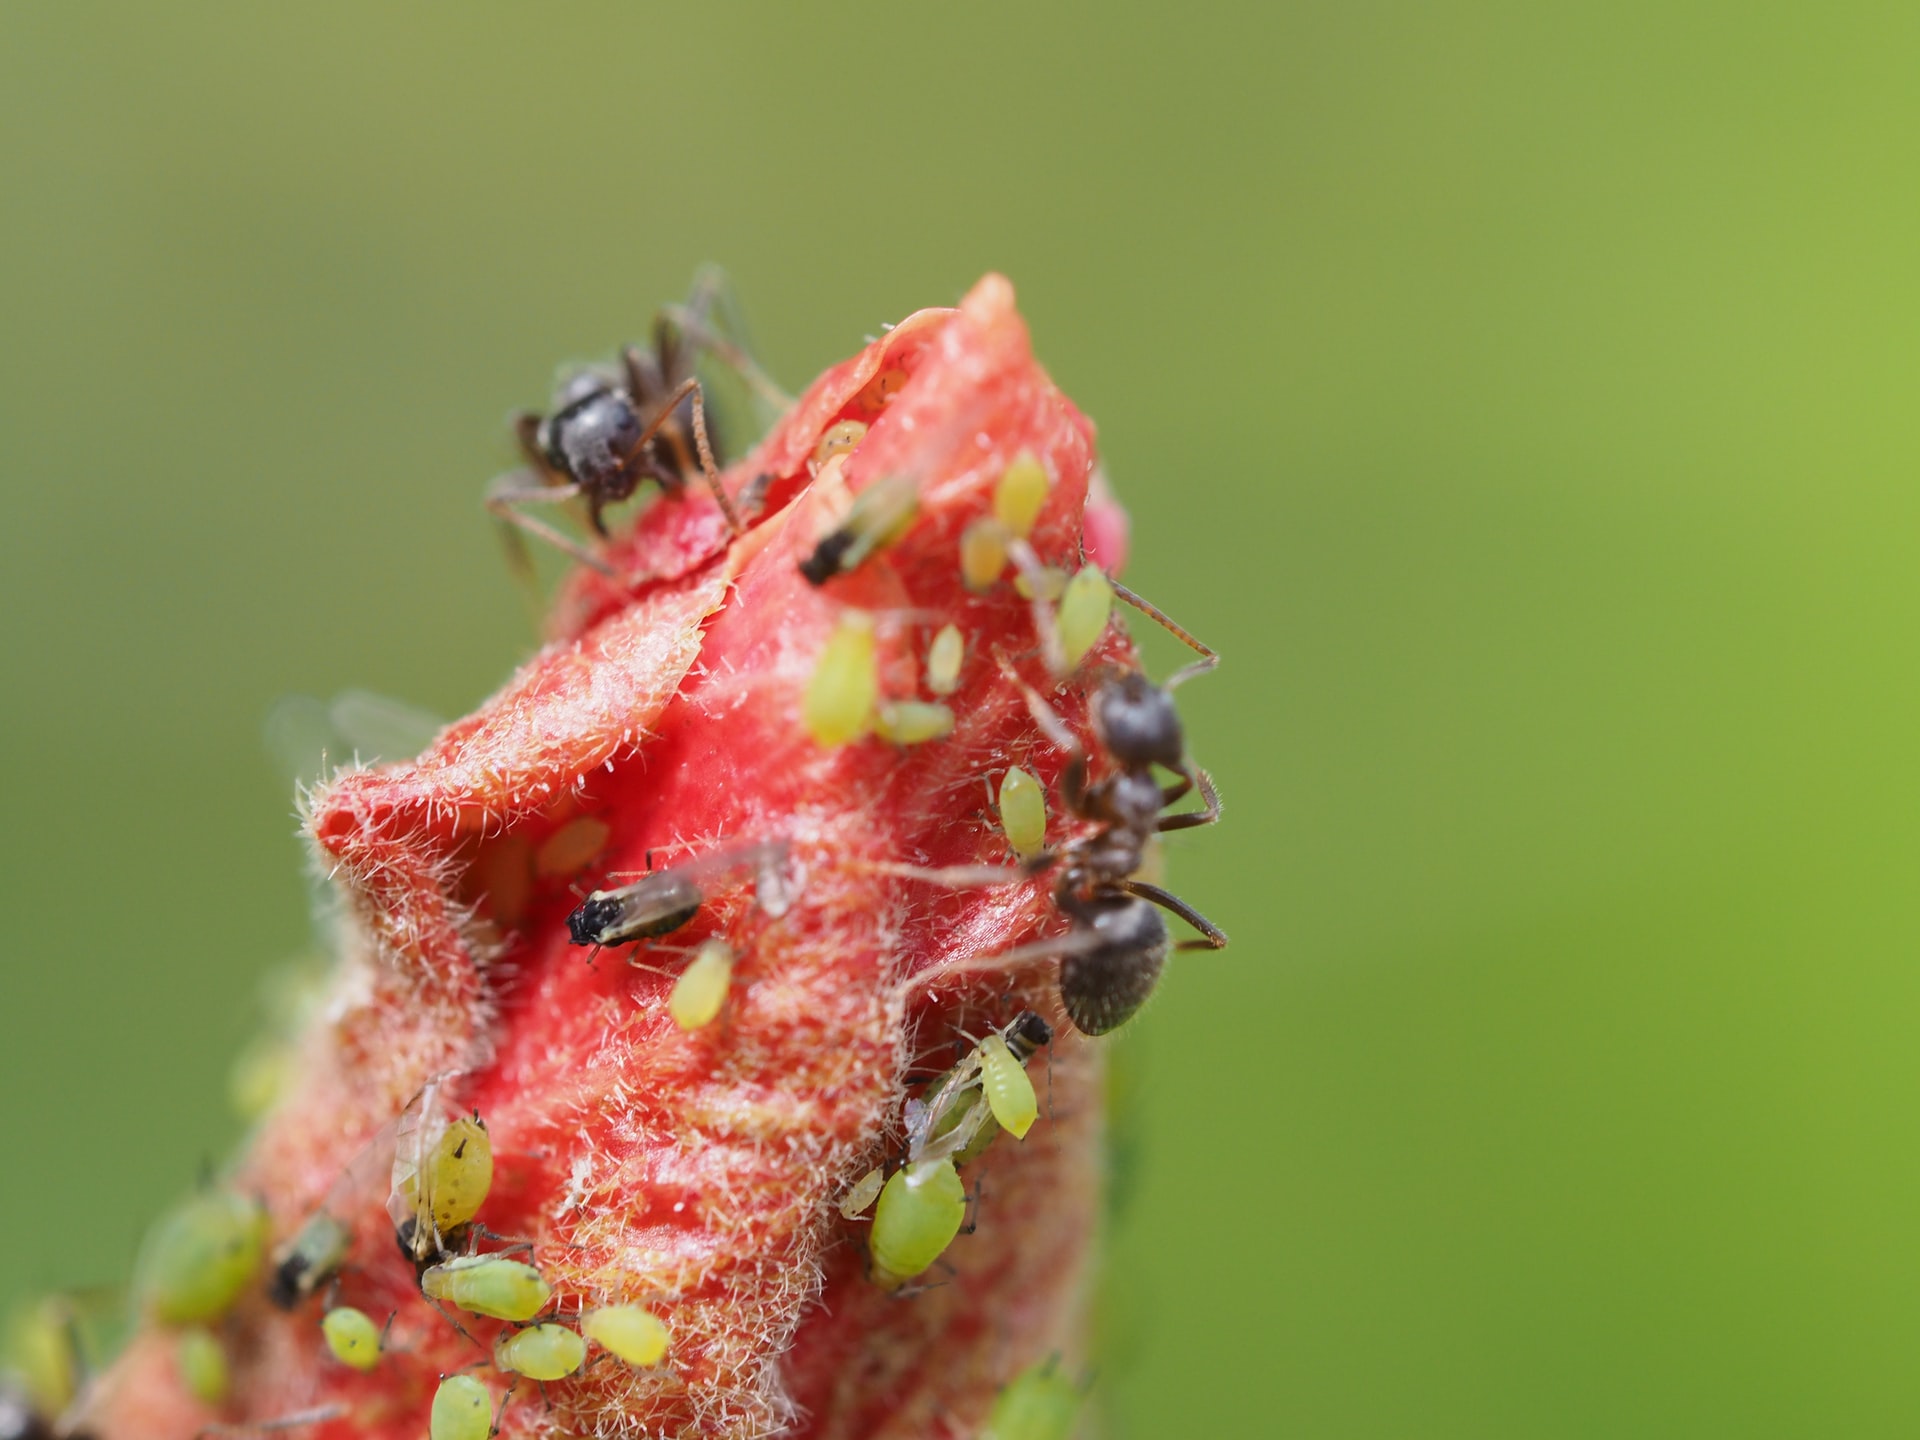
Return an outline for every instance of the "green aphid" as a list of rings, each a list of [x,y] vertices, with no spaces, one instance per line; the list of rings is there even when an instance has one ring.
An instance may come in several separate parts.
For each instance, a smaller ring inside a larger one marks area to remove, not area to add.
[[[0,1371],[22,1388],[38,1413],[52,1415],[66,1410],[75,1399],[86,1368],[80,1342],[79,1323],[71,1303],[61,1297],[48,1296],[16,1311],[8,1321],[4,1358],[0,1362]],[[0,1436],[7,1432],[0,1426]]]
[[[359,1371],[368,1372],[377,1367],[381,1359],[383,1346],[382,1332],[364,1312],[353,1307],[341,1306],[329,1310],[322,1320],[322,1331],[330,1352],[342,1363]]]
[[[812,585],[821,585],[834,576],[851,571],[877,551],[897,541],[910,528],[919,511],[918,483],[908,475],[891,475],[872,482],[856,496],[846,516],[836,528],[821,538],[811,553],[798,563],[801,573]]]
[[[1074,670],[1103,635],[1110,621],[1115,597],[1111,584],[1098,567],[1088,565],[1075,574],[1067,583],[1059,603],[1056,632],[1066,672]]]
[[[878,680],[873,619],[863,611],[844,611],[821,652],[804,697],[802,720],[811,737],[821,746],[837,746],[856,740],[869,730],[878,691]]]
[[[895,745],[906,746],[943,738],[954,730],[955,714],[946,704],[917,701],[890,701],[880,706],[874,717],[874,730],[883,739]]]
[[[645,1308],[635,1305],[615,1305],[587,1312],[581,1317],[580,1325],[583,1335],[629,1365],[641,1367],[657,1364],[665,1355],[669,1345],[669,1332],[664,1322]]]
[[[993,499],[994,516],[1014,536],[1024,538],[1030,533],[1046,500],[1049,484],[1047,473],[1038,458],[1030,451],[1023,450],[1009,465],[997,484]]]
[[[227,1397],[230,1381],[228,1364],[224,1350],[217,1338],[202,1326],[190,1326],[179,1333],[176,1348],[176,1362],[183,1385],[191,1395],[209,1405],[217,1405]]]
[[[854,1220],[872,1206],[882,1190],[886,1177],[885,1171],[877,1166],[870,1170],[851,1186],[837,1205],[841,1215],[848,1220]]]
[[[397,1129],[391,1188],[387,1207],[403,1251],[419,1266],[436,1259],[476,1216],[490,1189],[493,1171],[491,1140],[478,1114],[463,1114],[447,1122],[438,1106],[439,1085],[431,1082],[408,1107]]]
[[[982,592],[993,586],[1005,569],[1009,559],[1008,548],[1011,537],[1004,524],[994,517],[983,517],[968,524],[962,533],[959,544],[960,566],[964,585],[972,591]]]
[[[694,958],[676,979],[668,999],[669,1014],[679,1028],[689,1031],[705,1027],[718,1017],[730,991],[735,954],[724,941],[710,939],[702,943]]]
[[[959,1232],[966,1214],[966,1193],[950,1159],[910,1163],[893,1174],[882,1189],[875,1212],[869,1242],[872,1279],[885,1288],[895,1289],[923,1273],[938,1260]]]
[[[1031,860],[1045,849],[1048,818],[1044,788],[1032,774],[1019,766],[1012,766],[1001,779],[997,802],[1001,826],[1010,846],[1022,860]]]
[[[1022,1371],[999,1394],[978,1440],[1067,1440],[1083,1399],[1079,1388],[1058,1369],[1056,1357]]]
[[[966,651],[965,637],[957,626],[949,622],[937,633],[930,645],[926,667],[926,686],[935,695],[948,696],[958,687],[960,674]]]
[[[547,1323],[502,1335],[495,1343],[494,1364],[501,1370],[526,1376],[537,1381],[559,1380],[573,1374],[585,1363],[586,1343],[578,1333],[563,1325]]]
[[[1037,1116],[1037,1100],[1023,1066],[1052,1039],[1052,1028],[1035,1012],[1024,1010],[1001,1030],[988,1035],[954,1067],[931,1083],[922,1099],[908,1104],[909,1159],[916,1160],[951,1158],[956,1166],[965,1166],[983,1154],[1003,1127],[1022,1139]]]
[[[1005,1038],[996,1033],[987,1036],[978,1047],[982,1089],[994,1117],[1001,1127],[1021,1140],[1038,1116],[1038,1104],[1034,1087],[1022,1063],[1010,1049]]]
[[[432,1402],[429,1423],[429,1440],[490,1440],[499,1430],[489,1391],[481,1381],[468,1374],[453,1374],[442,1379]]]
[[[257,1199],[226,1190],[209,1190],[195,1197],[161,1221],[149,1236],[142,1255],[139,1289],[147,1312],[164,1324],[189,1324],[215,1320],[226,1314],[261,1266],[268,1216]]]
[[[444,1301],[471,1313],[518,1323],[527,1321],[544,1309],[552,1297],[552,1287],[533,1265],[489,1255],[460,1256],[428,1268],[421,1276],[422,1291],[432,1299]]]

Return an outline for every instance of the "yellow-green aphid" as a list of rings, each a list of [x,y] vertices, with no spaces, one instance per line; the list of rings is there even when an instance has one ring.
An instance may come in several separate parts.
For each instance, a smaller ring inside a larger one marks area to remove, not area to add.
[[[1078,1387],[1058,1370],[1056,1360],[1051,1359],[1022,1371],[999,1393],[979,1440],[1067,1440],[1082,1400]]]
[[[874,1202],[880,1193],[886,1178],[884,1170],[876,1166],[854,1183],[838,1204],[839,1211],[847,1220],[853,1220],[866,1211]]]
[[[226,1356],[218,1340],[203,1327],[193,1326],[181,1331],[176,1344],[176,1362],[183,1385],[194,1397],[209,1405],[217,1404],[226,1398],[229,1387],[229,1372]]]
[[[547,1323],[502,1335],[495,1343],[494,1362],[499,1369],[523,1375],[538,1381],[558,1380],[577,1372],[585,1362],[586,1343],[578,1333],[562,1325]]]
[[[1038,458],[1030,451],[1022,451],[1006,469],[996,486],[993,502],[994,515],[1013,536],[1025,538],[1031,531],[1046,500],[1049,484],[1047,473]]]
[[[539,847],[534,856],[535,873],[543,877],[568,877],[578,874],[599,857],[611,835],[611,827],[603,821],[589,816],[580,816],[559,827]]]
[[[1038,1103],[1033,1085],[1024,1067],[1010,1050],[1005,1039],[998,1032],[987,1036],[978,1047],[983,1091],[997,1123],[1019,1139],[1028,1132],[1038,1115]]]
[[[489,1440],[496,1432],[490,1392],[483,1383],[471,1375],[455,1374],[442,1379],[432,1402],[429,1424],[429,1440]]]
[[[701,945],[694,958],[676,980],[668,1000],[669,1015],[682,1030],[695,1030],[710,1024],[720,1014],[729,993],[735,953],[725,942],[711,938]]]
[[[146,1308],[155,1320],[171,1325],[215,1320],[227,1313],[259,1268],[263,1255],[267,1215],[255,1199],[225,1190],[210,1190],[195,1197],[163,1220],[149,1236],[142,1258],[140,1287]]]
[[[623,1361],[633,1366],[650,1366],[658,1363],[665,1355],[669,1344],[669,1332],[664,1322],[644,1308],[636,1305],[616,1305],[587,1312],[580,1319],[580,1329],[586,1337]]]
[[[1044,850],[1048,816],[1044,789],[1032,773],[1013,765],[1002,777],[998,797],[998,807],[1001,826],[1010,846],[1022,860],[1031,859]]]
[[[848,512],[836,527],[820,539],[813,550],[798,566],[808,582],[819,586],[835,575],[853,570],[874,553],[898,540],[911,526],[919,510],[918,482],[908,475],[888,475],[868,484],[854,499]]]
[[[874,730],[884,739],[893,744],[905,746],[943,738],[952,732],[956,721],[953,711],[946,704],[917,701],[890,701],[880,706],[874,717]]]
[[[937,633],[929,648],[926,670],[927,688],[936,695],[950,695],[958,686],[961,667],[965,656],[965,640],[958,627],[950,622]]]
[[[67,1301],[49,1296],[15,1312],[8,1324],[4,1361],[0,1370],[22,1387],[39,1414],[57,1415],[75,1400],[85,1364],[79,1346],[76,1317]]]
[[[1115,595],[1109,581],[1097,567],[1089,565],[1077,572],[1068,582],[1060,600],[1057,621],[1057,633],[1064,663],[1069,671],[1077,667],[1105,631],[1110,619]]]
[[[815,741],[824,746],[843,745],[867,733],[878,692],[878,683],[873,620],[867,613],[851,609],[842,614],[821,653],[805,694],[802,716],[804,725]]]
[[[548,1304],[553,1289],[533,1265],[488,1255],[460,1256],[429,1268],[421,1276],[422,1291],[432,1299],[445,1301],[469,1312],[518,1323],[529,1320]]]
[[[966,1210],[966,1194],[951,1160],[944,1159],[911,1163],[892,1174],[880,1194],[869,1239],[871,1266],[875,1281],[890,1290],[920,1275],[940,1257],[961,1229]]]
[[[389,1205],[403,1249],[420,1262],[441,1254],[445,1239],[472,1221],[489,1193],[494,1169],[490,1137],[478,1114],[466,1114],[445,1125],[422,1156],[402,1155],[397,1151],[395,1171],[396,1183]],[[429,1117],[423,1113],[420,1124],[429,1124]]]
[[[997,518],[984,517],[972,522],[963,530],[959,544],[962,579],[968,588],[977,592],[989,589],[1004,571],[1008,562],[1008,544],[1010,537],[1006,528]]]
[[[236,1116],[245,1121],[253,1121],[264,1115],[287,1088],[297,1062],[294,1048],[278,1035],[260,1035],[249,1041],[231,1064],[228,1074],[228,1100]]]
[[[813,459],[816,467],[823,466],[835,456],[851,452],[865,436],[869,427],[865,423],[855,420],[842,420],[830,426],[825,430],[816,446]]]
[[[1040,565],[1036,568],[1020,570],[1014,577],[1014,589],[1021,598],[1031,600],[1037,597],[1050,603],[1060,599],[1068,583],[1068,576],[1062,568],[1050,565]]]
[[[322,1320],[322,1331],[330,1351],[342,1364],[366,1373],[378,1366],[383,1348],[381,1331],[363,1311],[352,1307],[341,1306],[329,1310]]]

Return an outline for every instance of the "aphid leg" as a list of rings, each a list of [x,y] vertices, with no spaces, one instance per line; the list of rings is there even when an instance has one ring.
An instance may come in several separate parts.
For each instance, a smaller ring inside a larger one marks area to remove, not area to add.
[[[513,471],[497,481],[484,500],[487,509],[507,525],[546,541],[579,562],[611,578],[616,578],[616,572],[603,560],[564,532],[518,510],[514,506],[532,503],[560,503],[578,498],[581,492],[578,484],[550,485],[539,481],[532,471]],[[503,531],[509,550],[509,561],[517,573],[531,575],[531,563],[517,535]],[[533,484],[522,477],[534,477]]]
[[[1161,887],[1139,881],[1129,880],[1122,883],[1120,887],[1129,893],[1159,906],[1175,914],[1202,934],[1203,939],[1181,942],[1176,948],[1183,951],[1200,949],[1219,950],[1228,947],[1228,936],[1186,902]]]
[[[489,1432],[489,1440],[501,1433],[506,1408],[517,1390],[518,1382],[517,1378],[511,1382],[502,1396],[493,1418]]]
[[[439,1300],[431,1296],[424,1296],[428,1302],[464,1340],[477,1348],[484,1348],[460,1323]],[[475,1366],[485,1363],[485,1361],[476,1361]]]
[[[1202,802],[1201,809],[1161,817],[1156,824],[1156,831],[1162,833],[1212,824],[1219,820],[1221,813],[1220,799],[1209,774],[1204,770],[1194,766],[1180,785],[1163,787],[1163,804],[1170,804],[1184,796],[1188,790],[1197,786]]]
[[[1162,688],[1170,691],[1186,681],[1215,668],[1220,660],[1219,654],[1173,620],[1160,608],[1116,580],[1109,579],[1116,595],[1141,613],[1152,619],[1197,653],[1201,657],[1174,673]]]
[[[633,448],[633,454],[642,451],[673,418],[680,403],[691,396],[694,433],[704,480],[714,496],[731,530],[737,533],[742,527],[732,501],[725,491],[707,433],[701,385],[697,378],[689,377],[663,400],[660,410],[644,430]]]

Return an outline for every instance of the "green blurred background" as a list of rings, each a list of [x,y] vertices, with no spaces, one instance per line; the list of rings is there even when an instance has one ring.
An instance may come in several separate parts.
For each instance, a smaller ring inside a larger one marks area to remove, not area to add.
[[[553,365],[633,337],[706,259],[730,269],[771,369],[793,386],[916,306],[950,302],[990,266],[1016,279],[1043,359],[1092,416],[1137,528],[1133,581],[1228,655],[1222,671],[1181,693],[1196,754],[1221,777],[1229,822],[1177,847],[1176,885],[1235,935],[1231,952],[1183,962],[1123,1052],[1139,1084],[1102,1385],[1132,1436],[1910,1435],[1920,1428],[1915,765],[1920,315],[1920,11],[1729,5],[993,8],[396,7],[10,5],[0,17],[0,585],[7,701],[0,713],[0,1296],[122,1274],[145,1221],[234,1140],[225,1070],[256,1018],[258,977],[309,942],[308,901],[286,786],[260,739],[277,697],[363,686],[457,715],[500,681],[533,633],[478,500],[508,458],[506,412],[542,401]]]

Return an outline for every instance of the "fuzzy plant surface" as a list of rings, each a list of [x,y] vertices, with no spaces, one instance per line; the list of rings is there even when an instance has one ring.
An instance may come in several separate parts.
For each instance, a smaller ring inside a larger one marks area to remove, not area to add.
[[[1102,1041],[1079,1033],[1061,1008],[1058,958],[1035,954],[1072,927],[1046,871],[1021,871],[995,800],[1011,767],[1038,781],[1054,850],[1096,829],[1061,803],[1069,751],[1036,720],[1036,696],[1091,750],[1093,678],[1136,666],[1128,634],[1105,617],[1063,668],[1043,578],[1121,562],[1125,517],[1097,493],[1093,427],[1036,364],[1008,282],[989,275],[956,308],[921,311],[818,379],[724,482],[745,519],[739,531],[699,485],[656,500],[601,550],[611,575],[580,567],[562,584],[545,645],[498,693],[409,762],[336,773],[309,794],[305,815],[314,853],[342,899],[341,947],[277,1098],[211,1192],[257,1214],[260,1231],[181,1279],[144,1282],[138,1331],[64,1423],[95,1440],[177,1440],[265,1423],[313,1440],[504,1436],[919,1437],[1070,1433],[1073,1385],[1056,1420],[989,1418],[1017,1376],[1090,1374],[1085,1335],[1100,1205]],[[1054,1039],[1032,1065],[1040,1117],[961,1166],[972,1223],[913,1284],[876,1273],[869,1240],[878,1210],[844,1203],[864,1178],[898,1170],[927,1081],[1026,1009],[1049,1021]],[[445,1134],[456,1117],[478,1117],[492,1155],[479,1212],[438,1253],[512,1256],[551,1288],[534,1316],[505,1321],[423,1295],[417,1266],[395,1241],[394,1159],[412,1131]],[[574,943],[582,897],[676,870],[695,879],[697,910],[671,934],[601,947]],[[961,551],[1008,504],[1040,570],[963,578]],[[319,1282],[278,1302],[268,1293],[316,1216],[334,1221],[337,1253]],[[635,1316],[637,1306],[663,1326],[664,1352],[646,1364],[592,1338],[591,1315]],[[556,1365],[578,1367],[545,1382],[508,1368],[531,1320],[566,1330]],[[866,516],[854,562],[814,583],[802,567],[852,514]],[[877,521],[859,498],[900,476],[911,503]],[[1000,880],[930,884],[909,867],[997,867]],[[486,1415],[434,1414],[445,1376],[460,1382]],[[1045,491],[1008,502],[1008,469],[1038,463]],[[339,1310],[358,1310],[380,1333],[330,1345]],[[681,980],[692,964],[718,965],[693,996]]]

